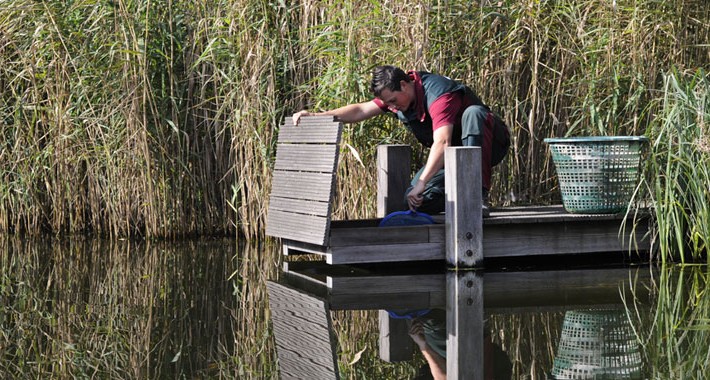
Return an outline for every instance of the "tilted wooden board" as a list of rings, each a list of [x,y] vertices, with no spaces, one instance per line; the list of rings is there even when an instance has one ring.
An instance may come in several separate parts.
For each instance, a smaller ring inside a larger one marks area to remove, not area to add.
[[[328,244],[331,213],[339,151],[339,146],[342,130],[342,123],[335,121],[332,116],[311,116],[302,118],[296,127],[288,117],[280,128],[267,218],[266,235],[323,246]]]

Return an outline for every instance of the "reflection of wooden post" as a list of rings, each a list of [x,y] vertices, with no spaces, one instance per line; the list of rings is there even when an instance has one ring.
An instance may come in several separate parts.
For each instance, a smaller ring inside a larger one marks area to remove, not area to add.
[[[448,147],[445,152],[445,176],[446,198],[445,215],[446,225],[446,255],[448,265],[456,268],[479,266],[483,265],[482,239],[482,201],[481,156],[481,149],[477,147]]]
[[[484,344],[483,277],[475,271],[449,271],[447,275],[447,375],[447,379],[454,380],[482,380],[484,376]]]
[[[484,379],[484,363],[483,280],[482,276],[474,271],[464,271],[460,269],[483,266],[482,237],[482,208],[481,149],[477,147],[450,147],[445,150],[446,222],[446,256],[448,265],[454,269],[447,276],[447,379]]]
[[[404,193],[408,186],[409,182],[411,166],[411,147],[407,145],[380,145],[377,148],[377,216],[382,217],[392,212],[397,211],[406,210],[407,206],[404,201]]]
[[[412,360],[414,351],[414,343],[408,333],[408,327],[406,320],[391,318],[385,310],[379,310],[379,323],[380,335],[379,344],[380,359],[387,362],[398,362]]]
[[[411,160],[411,148],[407,145],[379,145],[377,149],[377,217],[383,217],[392,212],[406,209],[407,207],[404,201],[404,193],[409,183]],[[391,318],[385,310],[379,310],[380,348],[380,359],[389,362],[412,360],[414,344],[408,333],[408,327],[405,320]]]

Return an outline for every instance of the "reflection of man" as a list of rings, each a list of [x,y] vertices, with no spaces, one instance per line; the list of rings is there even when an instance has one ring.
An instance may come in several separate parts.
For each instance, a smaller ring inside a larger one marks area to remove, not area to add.
[[[446,379],[446,317],[445,310],[435,309],[429,313],[411,318],[409,334],[419,348],[428,364],[420,370],[418,376],[414,379],[432,379],[437,380]],[[512,364],[504,351],[497,345],[492,342],[490,334],[486,333],[484,344],[484,378],[488,380],[511,379],[512,373]]]

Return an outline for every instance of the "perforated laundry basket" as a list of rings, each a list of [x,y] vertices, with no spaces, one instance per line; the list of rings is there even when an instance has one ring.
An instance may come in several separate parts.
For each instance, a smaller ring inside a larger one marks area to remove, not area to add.
[[[544,140],[550,147],[558,178],[564,206],[569,213],[588,213],[592,214],[617,213],[626,210],[638,180],[642,144],[648,140],[644,137],[626,136],[605,137],[548,138]]]
[[[566,312],[558,348],[551,373],[553,379],[641,379],[642,361],[639,347],[632,329],[623,310],[578,310]]]

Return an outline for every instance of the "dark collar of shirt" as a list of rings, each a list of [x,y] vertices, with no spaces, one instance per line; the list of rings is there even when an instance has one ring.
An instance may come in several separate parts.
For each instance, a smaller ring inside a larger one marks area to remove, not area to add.
[[[421,77],[417,71],[410,71],[406,74],[408,74],[414,85],[415,92],[416,112],[417,118],[420,122],[424,122],[426,118],[426,108],[425,103],[424,90]]]

